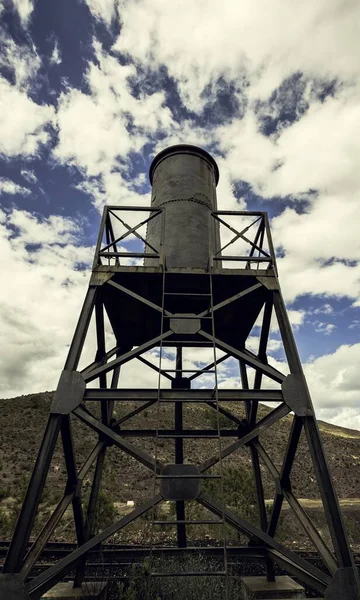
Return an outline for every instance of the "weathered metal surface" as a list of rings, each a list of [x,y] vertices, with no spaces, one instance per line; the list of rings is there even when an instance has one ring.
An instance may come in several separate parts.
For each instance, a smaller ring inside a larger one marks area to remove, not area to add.
[[[272,561],[329,598],[354,600],[360,596],[360,587],[302,369],[276,275],[276,264],[267,215],[258,212],[260,226],[247,256],[231,256],[239,269],[221,269],[221,254],[230,243],[220,251],[218,223],[227,224],[218,216],[249,215],[243,212],[216,211],[217,168],[212,158],[202,150],[191,146],[180,146],[166,150],[155,159],[150,174],[153,185],[153,208],[129,207],[135,211],[156,212],[146,221],[148,225],[146,251],[132,256],[145,257],[145,266],[120,266],[123,253],[116,244],[131,234],[144,241],[138,232],[141,224],[128,225],[120,219],[127,232],[116,239],[110,213],[116,206],[105,209],[96,250],[93,273],[32,476],[4,567],[6,573],[19,572],[24,581],[71,502],[78,548],[60,562],[28,582],[27,593],[17,577],[0,580],[0,600],[38,599],[68,572],[76,567],[75,583],[82,583],[87,553],[167,497],[175,500],[178,550],[186,551],[186,525],[194,522],[186,514],[186,499],[195,499],[218,517],[216,525],[222,521],[246,535],[266,562],[268,580],[273,577]],[[151,471],[160,484],[163,495],[157,495],[128,515],[92,538],[91,524],[100,488],[106,445],[115,445]],[[260,528],[235,515],[218,502],[200,493],[200,479],[222,477],[205,472],[242,446],[250,448],[256,485]],[[305,431],[334,547],[333,555],[291,491],[291,473],[302,429]],[[67,482],[62,499],[30,550],[28,542],[60,430],[67,472]],[[328,573],[314,567],[274,539],[284,498],[320,553]],[[119,367],[134,359],[139,360],[163,377],[171,381],[171,389],[118,389]],[[191,389],[192,381],[204,373],[216,375],[217,365],[230,357],[238,359],[243,389]],[[292,410],[295,414],[281,470],[277,468],[261,444],[262,434]],[[202,402],[237,424],[237,429],[188,429],[185,412],[187,402]],[[123,424],[157,402],[174,402],[174,428],[166,429],[158,423],[155,429],[122,429]],[[81,469],[77,470],[71,429],[70,412],[98,435],[98,442]],[[169,475],[162,462],[133,443],[125,440],[126,436],[164,438],[173,439],[176,465],[168,465]],[[267,345],[274,306],[290,372],[287,377],[268,364]],[[218,452],[201,465],[185,465],[187,444],[183,438],[216,437],[219,441]],[[195,372],[182,367],[182,348],[213,348],[213,362]],[[150,363],[142,354],[158,346],[176,348],[176,369]],[[78,373],[78,364],[94,312],[97,348],[94,361]],[[266,467],[274,481],[276,491],[271,516],[267,519],[261,478],[260,462]],[[81,490],[84,477],[96,460],[95,472],[86,518],[82,514]],[[246,342],[263,308],[264,312],[257,355],[246,349]],[[142,403],[116,421],[110,419],[116,400],[126,402],[138,400]],[[231,402],[245,401],[246,419],[240,419],[218,403],[224,400]],[[105,337],[105,311],[115,336],[114,347],[106,352]],[[258,414],[259,401],[280,402],[279,406],[261,419]],[[264,376],[278,383],[278,390],[260,390]],[[96,418],[85,406],[88,401],[100,403],[100,417]],[[161,258],[154,267],[145,256],[157,250]],[[254,370],[253,389],[249,389],[248,368]],[[235,236],[249,242],[244,234],[227,225]],[[230,445],[221,444],[222,437],[239,438]],[[99,389],[85,389],[85,385],[94,380]],[[111,389],[106,389],[110,371],[112,375]],[[265,555],[260,552],[263,543],[268,547]],[[100,264],[106,254],[109,264]],[[267,251],[262,245],[267,236]],[[219,359],[217,349],[225,352]],[[249,268],[257,260],[257,269]]]
[[[350,568],[342,568],[337,571],[326,592],[325,595],[326,600],[359,600],[360,596],[359,591],[359,577],[356,572],[356,569]]]
[[[175,333],[182,335],[194,334],[198,332],[201,328],[201,324],[200,320],[193,315],[192,318],[180,318],[176,316],[170,319],[170,329]]]
[[[219,241],[218,224],[211,218],[211,211],[216,209],[216,186],[218,179],[218,171],[215,161],[208,153],[197,147],[188,145],[178,145],[168,148],[155,157],[150,169],[150,178],[152,185],[152,207],[161,207],[165,209],[164,246],[165,263],[168,268],[194,268],[209,269],[210,244],[214,244],[213,251],[220,249]],[[147,241],[156,248],[160,246],[161,224],[157,219],[148,223],[147,236]],[[145,265],[155,264],[153,259],[145,259]]]
[[[312,407],[310,402],[309,404],[309,397],[302,385],[301,377],[295,374],[291,374],[286,377],[281,386],[285,402],[297,416],[307,416],[312,415]]]
[[[200,492],[200,474],[199,469],[196,465],[182,464],[172,464],[167,466],[162,470],[162,475],[171,475],[175,478],[165,478],[160,480],[160,491],[165,500],[178,501],[183,501],[195,499]],[[199,475],[199,478],[181,478],[182,475]]]
[[[2,574],[0,577],[0,600],[29,600],[29,596],[26,591],[24,583],[18,574]]]
[[[83,399],[85,391],[85,382],[83,377],[79,371],[73,371],[63,370],[52,402],[50,412],[56,414],[67,415],[81,403]]]

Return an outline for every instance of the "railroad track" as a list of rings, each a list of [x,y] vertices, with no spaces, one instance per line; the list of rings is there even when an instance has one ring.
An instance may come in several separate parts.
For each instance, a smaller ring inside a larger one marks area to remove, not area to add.
[[[95,565],[110,566],[114,567],[114,563],[121,564],[131,564],[135,561],[147,557],[151,549],[139,546],[138,547],[122,545],[108,544],[89,552],[88,557],[88,563],[95,567]],[[48,544],[42,553],[37,565],[43,566],[51,566],[55,562],[66,556],[77,548],[76,544],[63,542],[53,542]],[[218,547],[214,546],[206,547],[200,546],[192,546],[193,553],[200,552],[210,556],[217,556],[223,553],[223,546]],[[320,558],[318,552],[308,551],[298,551],[299,556],[311,562],[317,562]],[[0,559],[1,563],[5,559],[10,543],[8,540],[0,540]],[[229,546],[228,549],[229,556],[235,559],[241,557],[241,554],[236,547]],[[355,554],[355,559],[356,563],[360,568],[360,552]],[[182,552],[175,547],[172,550],[175,555]],[[156,547],[153,547],[153,553],[157,553]],[[252,560],[251,556],[246,560]],[[253,559],[259,558],[254,555]]]

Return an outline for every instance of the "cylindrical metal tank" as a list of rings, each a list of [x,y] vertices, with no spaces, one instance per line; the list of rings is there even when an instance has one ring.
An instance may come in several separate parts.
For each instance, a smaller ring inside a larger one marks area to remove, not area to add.
[[[217,210],[216,187],[219,177],[218,167],[212,156],[201,148],[190,145],[176,145],[167,148],[158,154],[154,159],[151,165],[149,175],[152,186],[151,206],[164,208],[165,216],[164,239],[164,251],[166,268],[208,269],[210,252],[218,251],[220,240],[218,222],[211,217],[211,210]],[[148,223],[147,234],[147,240],[154,248],[159,249],[161,233],[161,219],[157,217]],[[155,265],[154,259],[145,259],[145,265]],[[152,252],[148,247],[147,251]]]

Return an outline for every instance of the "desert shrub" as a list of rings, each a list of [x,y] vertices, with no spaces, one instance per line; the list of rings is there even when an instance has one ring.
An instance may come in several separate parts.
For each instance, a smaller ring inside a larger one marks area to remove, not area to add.
[[[219,425],[220,429],[227,429],[236,428],[237,426],[235,422],[231,420],[226,416],[221,413],[217,414],[217,411],[209,407],[206,411],[206,417],[212,429],[218,429],[218,417],[219,419]]]
[[[253,520],[257,513],[256,508],[256,489],[253,474],[251,469],[229,466],[223,469],[223,488],[225,504],[241,513],[246,518]],[[203,488],[205,493],[220,501],[222,501],[220,480],[208,479],[203,482]]]
[[[116,518],[117,513],[116,509],[114,505],[114,499],[111,493],[100,490],[98,498],[98,501],[95,513],[94,524],[94,532],[95,534],[103,530],[114,522]]]
[[[153,558],[152,561],[146,560],[140,565],[133,565],[130,571],[128,581],[119,585],[119,600],[136,600],[140,598],[147,600],[221,600],[225,597],[226,582],[224,576],[172,576],[171,573],[178,572],[208,572],[223,571],[224,567],[222,560],[210,559],[199,553],[198,555],[169,558]],[[228,600],[238,600],[241,596],[241,584],[239,578],[231,577],[228,581],[229,593]],[[154,572],[170,573],[168,577],[154,577],[150,574]]]

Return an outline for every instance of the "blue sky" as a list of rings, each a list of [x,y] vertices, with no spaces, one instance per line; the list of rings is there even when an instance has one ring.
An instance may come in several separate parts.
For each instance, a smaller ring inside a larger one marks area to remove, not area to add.
[[[0,244],[3,279],[0,301],[0,341],[6,351],[1,367],[1,396],[6,397],[55,387],[86,287],[101,212],[104,204],[149,204],[148,167],[154,155],[169,144],[183,142],[198,144],[213,153],[219,165],[218,205],[225,209],[267,210],[270,216],[282,287],[319,417],[360,430],[360,239],[359,235],[360,85],[360,8],[357,2],[344,0],[268,1],[162,0],[6,0],[0,3],[0,204]],[[275,326],[272,332],[273,363],[283,360]]]

